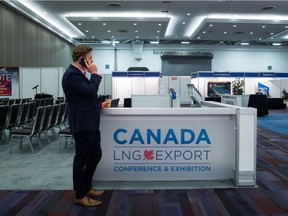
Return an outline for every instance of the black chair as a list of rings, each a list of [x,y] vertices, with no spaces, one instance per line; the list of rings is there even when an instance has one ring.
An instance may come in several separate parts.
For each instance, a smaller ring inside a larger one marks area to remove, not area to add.
[[[131,98],[124,98],[124,107],[131,107]]]
[[[64,103],[60,104],[60,109],[57,122],[56,125],[61,131],[61,124],[63,124],[65,119],[65,113],[67,109],[67,103]]]
[[[30,104],[26,103],[25,103],[21,105],[21,110],[19,116],[18,123],[17,121],[17,126],[19,127],[25,124],[27,121],[29,113]]]
[[[4,106],[0,106],[0,114],[1,112],[0,119],[0,133],[1,133],[0,135],[4,137],[6,144],[8,144],[8,142],[7,137],[5,133],[5,129],[6,123],[8,118],[9,106],[5,105]]]
[[[67,149],[68,140],[70,142],[74,142],[74,140],[73,136],[70,131],[69,127],[64,129],[63,129],[59,131],[59,137],[58,150],[58,154],[60,151],[60,147],[63,139],[65,142],[65,149]]]
[[[42,131],[43,132],[44,132],[46,138],[49,144],[50,144],[50,141],[48,135],[48,127],[49,129],[52,113],[53,107],[50,105],[46,106],[45,107],[45,113],[43,122],[41,131],[40,132],[40,136]]]
[[[20,149],[22,148],[23,138],[27,138],[29,144],[31,149],[32,153],[34,153],[34,150],[32,144],[32,138],[35,134],[40,147],[41,147],[40,134],[42,127],[43,122],[45,114],[45,107],[38,107],[36,113],[36,115],[34,123],[32,128],[26,128],[18,129],[11,131],[10,150],[10,154],[12,154],[13,141],[20,141]]]
[[[110,107],[118,107],[120,98],[115,99],[111,100],[111,103]]]
[[[10,99],[8,102],[8,105],[12,105],[16,102],[15,101],[14,99]]]
[[[48,132],[50,130],[52,130],[53,136],[54,134],[54,136],[56,140],[57,136],[55,129],[58,119],[60,110],[60,106],[62,105],[59,104],[55,104],[53,107],[53,109],[50,123],[48,128]]]
[[[31,123],[32,122],[34,118],[34,114],[36,109],[36,102],[32,102],[28,104],[30,105],[29,110],[28,117],[26,123]]]
[[[9,115],[9,121],[8,119],[7,124],[5,128],[5,129],[9,130],[9,136],[10,138],[10,133],[12,129],[13,129],[17,126],[17,122],[20,110],[20,104],[14,104],[10,106]]]

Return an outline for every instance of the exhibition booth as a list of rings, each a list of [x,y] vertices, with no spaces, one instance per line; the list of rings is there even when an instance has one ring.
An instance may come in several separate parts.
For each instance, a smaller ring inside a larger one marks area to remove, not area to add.
[[[214,102],[207,102],[203,101],[201,107],[195,108],[117,108],[103,109],[101,120],[101,131],[103,156],[93,180],[98,184],[110,182],[120,182],[147,181],[151,182],[164,181],[169,185],[169,181],[187,181],[193,183],[193,181],[226,181],[233,182],[234,186],[255,186],[256,182],[256,109],[233,106]]]

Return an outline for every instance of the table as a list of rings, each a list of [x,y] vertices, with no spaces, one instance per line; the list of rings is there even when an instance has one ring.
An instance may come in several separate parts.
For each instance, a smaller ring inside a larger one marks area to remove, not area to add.
[[[248,107],[252,107],[257,108],[257,116],[262,116],[267,115],[269,114],[268,107],[268,99],[266,95],[262,95],[250,94],[248,103]]]
[[[286,109],[286,105],[283,101],[283,98],[268,98],[268,109]]]

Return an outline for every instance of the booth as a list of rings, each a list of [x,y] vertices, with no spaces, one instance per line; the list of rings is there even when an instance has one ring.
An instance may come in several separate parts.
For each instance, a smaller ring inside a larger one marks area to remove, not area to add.
[[[214,102],[207,102],[203,101],[201,107],[193,108],[112,108],[103,110],[101,120],[102,159],[98,166],[94,177],[95,183],[124,182],[146,181],[153,182],[163,181],[167,182],[188,181],[231,181],[236,186],[255,186],[256,182],[256,109],[233,106]]]

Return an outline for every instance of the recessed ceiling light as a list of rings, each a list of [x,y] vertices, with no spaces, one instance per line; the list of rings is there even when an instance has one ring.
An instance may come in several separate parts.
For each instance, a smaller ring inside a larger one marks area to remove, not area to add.
[[[259,40],[262,40],[262,38],[259,38]]]
[[[285,26],[285,28],[288,28],[288,26]]]
[[[197,39],[200,39],[202,37],[197,37]]]
[[[272,11],[276,9],[278,7],[274,6],[266,6],[262,8],[261,7],[261,11]]]
[[[183,22],[182,22],[183,25],[187,23]]]
[[[136,36],[136,38],[139,38],[139,36]]]
[[[270,35],[274,35],[273,31],[272,33],[271,31]]]
[[[139,32],[137,31],[139,30],[135,30],[135,33]]]
[[[156,39],[160,38],[158,37],[160,36],[156,36]]]
[[[273,46],[281,46],[283,44],[279,43],[272,43]]]
[[[186,14],[189,16],[192,14],[188,13]]]
[[[234,28],[238,26],[234,25],[233,25]]]
[[[178,38],[178,36],[175,36],[175,38]]]
[[[107,24],[105,23],[101,24],[105,26]]]
[[[163,24],[159,23],[158,26],[161,26]]]
[[[253,33],[254,32],[250,32],[251,36]]]
[[[188,41],[181,41],[181,44],[190,44],[190,42]]]
[[[93,39],[95,36],[92,36]]]
[[[78,23],[78,25],[83,25],[80,23]]]
[[[109,3],[108,2],[107,7],[112,8],[120,8],[123,6],[119,3]]]
[[[214,25],[212,24],[208,25],[211,27]]]
[[[112,32],[110,31],[112,30],[107,30],[108,33]]]
[[[203,31],[203,34],[207,33],[205,32],[207,31]]]
[[[247,42],[244,42],[240,43],[240,45],[249,45],[249,43]]]
[[[262,28],[263,28],[267,27],[263,25]]]
[[[159,29],[157,32],[158,33],[160,33]]]
[[[150,41],[150,44],[159,44],[159,41]]]
[[[111,38],[114,38],[114,36],[111,36]]]
[[[138,24],[136,23],[132,24],[135,26]]]
[[[86,32],[89,32],[89,30],[86,30]]]
[[[227,34],[227,32],[224,32],[224,34]]]

